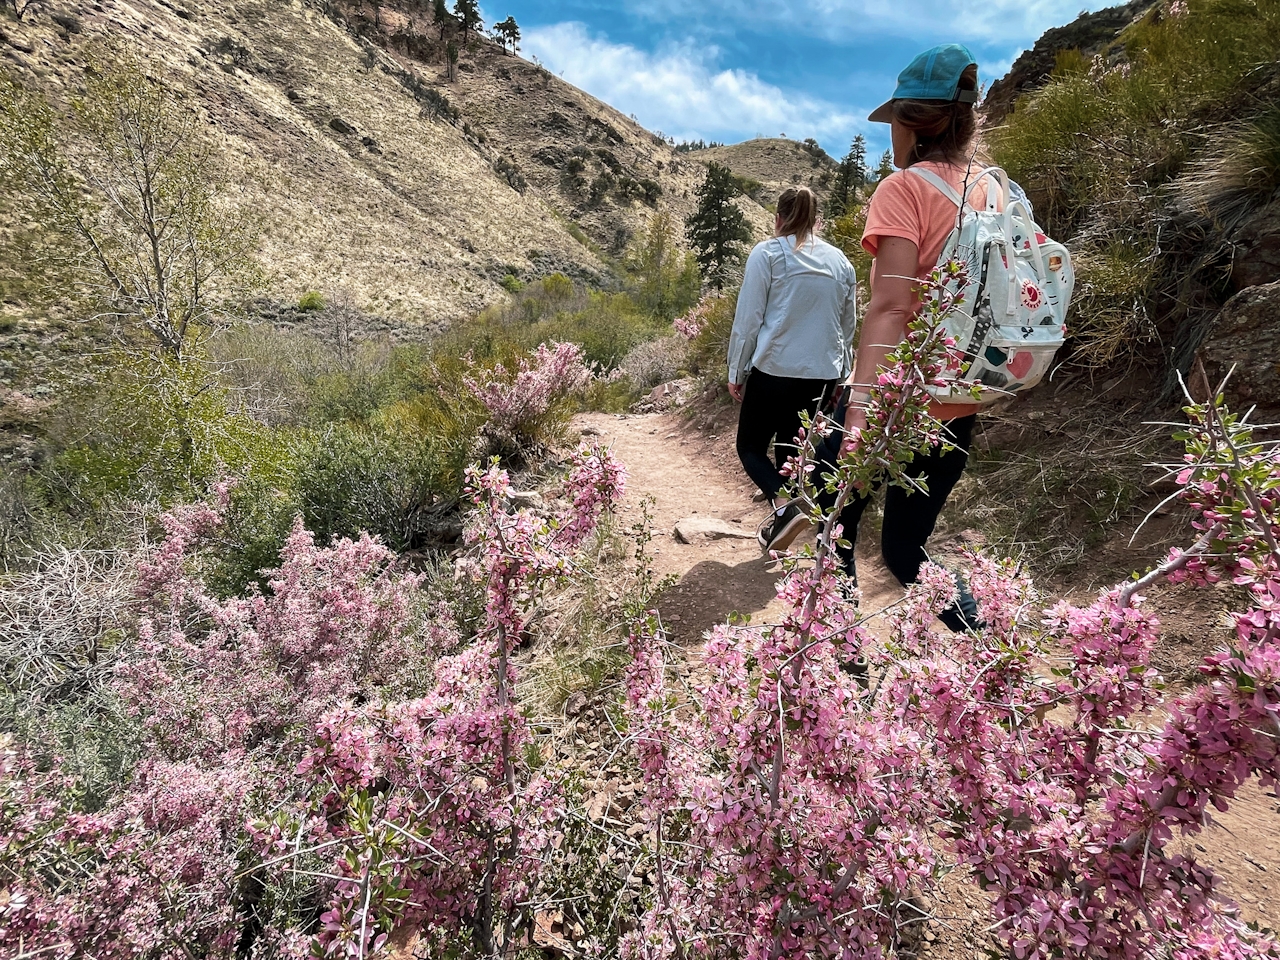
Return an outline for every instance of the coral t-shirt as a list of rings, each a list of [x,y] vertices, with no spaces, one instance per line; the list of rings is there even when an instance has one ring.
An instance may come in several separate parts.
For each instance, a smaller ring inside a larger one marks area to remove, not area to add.
[[[922,281],[931,274],[946,241],[957,223],[957,209],[952,200],[923,178],[905,171],[896,171],[877,186],[869,202],[862,246],[871,256],[876,257],[881,237],[897,237],[914,242],[918,251],[918,276]],[[959,192],[965,188],[965,178],[978,172],[979,167],[968,168],[942,162],[922,161],[914,166],[933,172]],[[930,414],[941,420],[956,419],[976,412],[981,408],[978,404],[933,403]],[[969,197],[970,204],[976,208],[983,208],[987,201],[987,180],[973,187]]]

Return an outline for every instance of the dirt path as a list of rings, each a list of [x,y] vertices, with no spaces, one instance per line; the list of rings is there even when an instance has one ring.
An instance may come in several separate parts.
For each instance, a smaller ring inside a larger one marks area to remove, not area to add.
[[[783,611],[774,594],[781,566],[762,556],[753,534],[767,507],[751,500],[757,490],[742,472],[735,452],[732,432],[708,433],[674,414],[584,414],[574,421],[580,430],[608,444],[629,470],[628,492],[620,513],[629,525],[640,519],[645,498],[652,518],[654,569],[659,576],[675,575],[676,583],[661,596],[658,607],[671,639],[688,647],[698,644],[706,630],[736,614],[758,621],[776,620]],[[1274,792],[1249,783],[1227,813],[1214,813],[1203,835],[1182,841],[1182,851],[1215,868],[1223,878],[1223,894],[1239,903],[1243,920],[1280,929],[1280,812]],[[991,921],[983,893],[954,875],[947,879],[921,956],[941,960],[981,960],[992,943],[985,932]],[[858,560],[864,610],[877,610],[901,596],[902,589],[881,564],[877,552],[859,543]],[[692,517],[720,521],[741,532],[742,538],[707,539],[699,536],[686,545],[672,535],[677,522]],[[954,544],[942,543],[939,552],[945,555]]]
[[[654,570],[660,576],[676,575],[678,582],[660,597],[659,610],[673,640],[690,644],[698,642],[705,631],[736,613],[763,621],[782,614],[775,593],[781,566],[762,554],[754,537],[758,525],[768,512],[766,506],[751,499],[758,491],[741,470],[732,435],[707,434],[678,416],[667,414],[585,414],[574,420],[577,426],[605,441],[628,468],[628,493],[620,513],[628,525],[640,519],[643,499],[647,497],[652,518]],[[859,575],[868,609],[894,601],[903,591],[873,557],[859,554]],[[741,532],[741,538],[710,539],[699,536],[690,545],[679,542],[672,533],[677,523],[688,518],[718,520]],[[796,542],[797,547],[813,539],[812,531]]]

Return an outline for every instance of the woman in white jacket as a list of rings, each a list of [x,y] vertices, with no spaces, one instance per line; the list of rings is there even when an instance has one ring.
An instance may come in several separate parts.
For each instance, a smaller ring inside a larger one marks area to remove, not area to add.
[[[856,318],[856,272],[846,256],[837,248],[814,235],[819,203],[811,190],[803,187],[785,190],[778,201],[774,238],[757,245],[748,258],[728,350],[728,389],[742,405],[737,435],[737,451],[745,470],[774,507],[758,531],[758,540],[764,550],[785,550],[807,522],[806,514],[792,501],[779,498],[787,481],[778,470],[794,452],[802,411],[813,414],[824,396],[851,372]],[[767,456],[771,440],[774,444],[774,460]]]

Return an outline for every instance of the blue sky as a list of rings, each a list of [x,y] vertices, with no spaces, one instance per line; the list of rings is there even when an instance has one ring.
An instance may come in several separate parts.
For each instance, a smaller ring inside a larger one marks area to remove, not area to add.
[[[873,157],[888,145],[887,128],[865,122],[867,113],[891,94],[897,74],[917,52],[942,41],[964,41],[977,56],[983,83],[1002,76],[1020,51],[1032,45],[1044,30],[1071,21],[1082,9],[1097,10],[1110,4],[1104,0],[1037,0],[987,0],[962,4],[937,0],[536,0],[485,0],[482,7],[487,22],[513,15],[522,28],[524,54],[647,126],[676,138],[736,142],[758,135],[815,138],[834,156],[842,156],[855,133],[867,135]]]

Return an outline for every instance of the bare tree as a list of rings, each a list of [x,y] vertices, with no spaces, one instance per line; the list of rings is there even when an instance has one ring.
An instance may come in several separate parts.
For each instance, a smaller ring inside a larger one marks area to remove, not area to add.
[[[27,257],[33,270],[47,275],[46,292],[62,300],[73,299],[91,304],[97,316],[139,326],[152,336],[163,353],[181,360],[199,334],[223,324],[234,301],[255,285],[259,224],[253,215],[228,209],[226,177],[218,170],[197,116],[179,102],[162,71],[128,47],[106,44],[90,53],[84,94],[73,101],[69,114],[60,116],[43,96],[0,77],[0,183],[11,190],[20,216],[40,226],[44,242],[24,242],[8,256]]]
[[[17,20],[21,21],[27,13],[36,8],[43,0],[5,0],[4,4],[4,8],[12,11]]]

